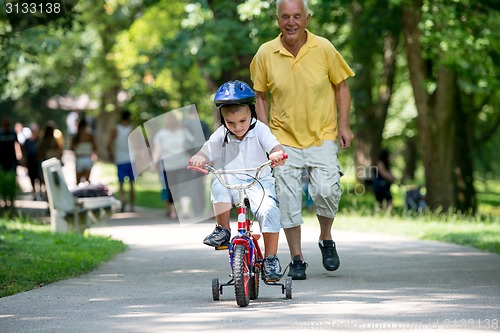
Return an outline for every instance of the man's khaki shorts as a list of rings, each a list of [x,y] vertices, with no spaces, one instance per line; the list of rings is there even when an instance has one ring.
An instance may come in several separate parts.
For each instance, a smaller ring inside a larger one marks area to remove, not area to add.
[[[302,213],[302,203],[303,185],[302,174],[304,169],[307,170],[309,178],[308,190],[314,202],[317,215],[329,218],[335,218],[342,192],[340,186],[340,178],[343,174],[337,159],[338,147],[336,141],[330,140],[325,140],[321,146],[314,146],[309,148],[303,149],[294,148],[289,146],[283,146],[289,157],[286,161],[285,165],[274,169],[274,175],[276,179],[276,186],[277,196],[280,204],[281,218],[281,226],[285,229],[297,226],[303,224]]]

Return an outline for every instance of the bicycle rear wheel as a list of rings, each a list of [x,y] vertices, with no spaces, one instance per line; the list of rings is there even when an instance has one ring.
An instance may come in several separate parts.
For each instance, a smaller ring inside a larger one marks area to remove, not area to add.
[[[250,296],[249,288],[250,280],[250,266],[248,260],[248,256],[246,252],[246,246],[239,244],[234,247],[233,258],[233,268],[234,282],[236,301],[239,307],[244,307],[249,304]]]

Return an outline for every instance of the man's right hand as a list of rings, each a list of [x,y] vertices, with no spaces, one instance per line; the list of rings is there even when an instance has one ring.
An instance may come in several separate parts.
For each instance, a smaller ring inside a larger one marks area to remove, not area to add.
[[[343,128],[345,127],[339,127],[338,135],[338,139],[340,147],[344,149],[348,149],[349,148],[354,137],[354,135],[352,132],[349,127]]]

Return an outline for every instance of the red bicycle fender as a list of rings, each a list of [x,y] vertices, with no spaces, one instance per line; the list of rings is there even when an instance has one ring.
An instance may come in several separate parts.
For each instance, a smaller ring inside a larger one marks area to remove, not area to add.
[[[233,240],[233,245],[245,245],[245,247],[249,248],[248,242],[249,241],[244,238],[237,238]]]

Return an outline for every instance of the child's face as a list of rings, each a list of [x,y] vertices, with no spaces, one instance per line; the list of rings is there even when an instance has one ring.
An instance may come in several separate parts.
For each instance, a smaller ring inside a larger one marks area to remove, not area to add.
[[[251,113],[250,108],[246,105],[238,105],[234,106],[231,106],[232,110],[231,112],[225,110],[224,105],[222,108],[222,112],[226,126],[236,137],[238,140],[242,140],[248,130],[250,126],[251,118]]]

